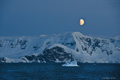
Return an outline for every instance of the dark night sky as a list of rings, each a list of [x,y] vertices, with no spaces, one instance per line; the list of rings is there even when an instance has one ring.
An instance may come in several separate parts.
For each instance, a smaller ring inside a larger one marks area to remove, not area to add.
[[[120,35],[120,1],[118,0],[0,0],[0,36],[24,36],[22,35],[29,36],[34,36],[44,34],[49,34],[47,35],[54,34],[68,32],[73,32],[78,31],[82,33],[87,35],[98,36],[104,36],[111,37]],[[79,24],[80,17],[81,19],[82,17],[85,21],[85,25],[81,26]]]

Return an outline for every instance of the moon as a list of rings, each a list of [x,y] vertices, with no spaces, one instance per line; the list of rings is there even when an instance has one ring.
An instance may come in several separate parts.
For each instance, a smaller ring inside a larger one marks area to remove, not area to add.
[[[82,19],[80,19],[80,25],[84,25],[84,20]]]

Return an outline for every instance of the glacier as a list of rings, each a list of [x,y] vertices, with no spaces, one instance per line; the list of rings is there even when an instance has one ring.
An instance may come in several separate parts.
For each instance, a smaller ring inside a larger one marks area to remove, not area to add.
[[[31,36],[13,37],[0,37],[0,63],[18,63],[22,62],[23,63],[34,63],[32,62],[43,63],[51,62],[60,63],[65,63],[69,61],[70,62],[74,61],[74,60],[81,63],[120,63],[120,38],[119,36],[112,38],[105,38],[107,39],[101,38],[97,38],[85,35],[79,32],[72,32],[70,33],[66,33],[50,35]]]

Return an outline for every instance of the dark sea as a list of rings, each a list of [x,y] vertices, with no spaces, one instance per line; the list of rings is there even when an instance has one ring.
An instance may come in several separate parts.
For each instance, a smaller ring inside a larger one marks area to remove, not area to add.
[[[120,64],[98,64],[96,63],[97,64],[84,63],[79,64],[79,67],[64,67],[60,65],[62,64],[43,63],[1,63],[0,66],[0,80],[120,80]]]

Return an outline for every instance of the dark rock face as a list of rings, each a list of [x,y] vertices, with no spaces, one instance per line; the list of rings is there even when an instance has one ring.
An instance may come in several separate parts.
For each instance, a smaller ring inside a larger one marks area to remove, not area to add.
[[[42,63],[47,62],[45,63],[50,62],[60,62],[61,63],[74,61],[74,59],[72,55],[70,54],[72,53],[69,53],[65,52],[63,48],[59,47],[55,46],[57,47],[54,47],[50,49],[45,49],[43,52],[43,54],[40,54],[36,56],[37,55],[27,55],[23,57],[20,57],[20,59],[26,62],[38,62]],[[0,63],[5,62],[6,62],[6,59],[4,58],[0,58]]]
[[[27,45],[26,46],[27,41],[25,40],[17,40],[17,42],[10,40],[6,40],[6,42],[10,43],[10,45],[9,43],[10,47],[14,49],[15,48],[18,46],[20,46],[21,49],[26,49]],[[2,47],[2,43],[0,43],[0,47]]]
[[[0,63],[3,63],[7,61],[5,57],[1,57],[0,59]]]
[[[23,60],[27,62],[26,60],[27,58],[28,61],[35,62],[42,62],[40,63],[44,62],[45,62],[45,61],[42,55],[34,56],[36,55],[31,55],[29,56],[25,56],[21,58]],[[24,59],[25,57],[26,59]]]
[[[85,46],[81,46],[83,51],[85,51],[91,55],[92,55],[93,52],[97,50],[95,49],[98,48],[103,52],[107,52],[105,53],[109,55],[113,54],[113,51],[111,50],[107,50],[109,49],[104,48],[104,45],[109,45],[109,42],[106,40],[102,40],[95,38],[94,39],[81,37],[80,40],[82,41]],[[110,41],[114,43],[116,41],[114,39],[110,39],[112,40]],[[76,51],[79,52],[79,50],[80,49],[76,48]],[[91,51],[89,51],[89,48],[91,48]],[[119,43],[118,41],[117,43]]]
[[[53,47],[53,48],[45,50],[43,52],[44,57],[46,61],[56,61],[57,60],[61,62],[69,61],[73,61],[74,60],[71,54],[64,51],[64,49],[59,47]]]
[[[3,58],[0,58],[0,63],[2,63],[2,61],[7,61]]]
[[[63,48],[57,47],[52,47],[54,48],[44,50],[43,52],[44,53],[37,56],[33,55],[29,56],[25,56],[26,59],[30,61],[38,62],[38,60],[41,62],[54,62],[59,61],[60,62],[73,61],[74,59],[70,53],[66,53]]]

